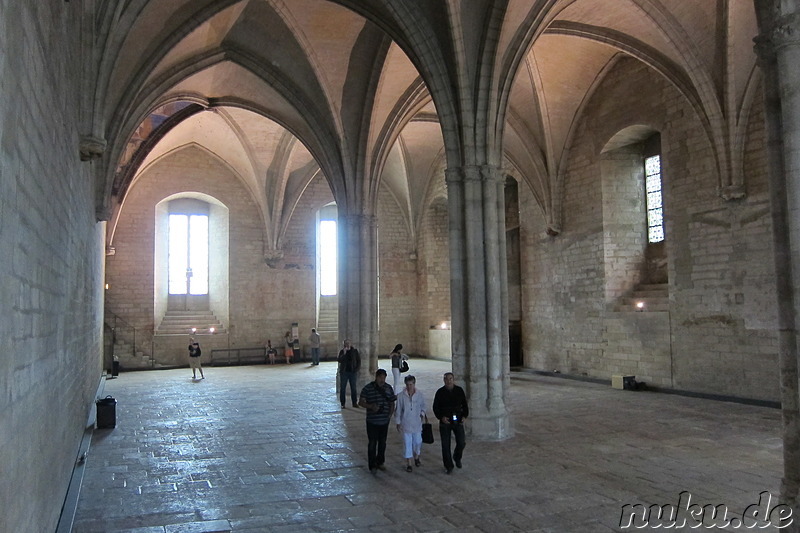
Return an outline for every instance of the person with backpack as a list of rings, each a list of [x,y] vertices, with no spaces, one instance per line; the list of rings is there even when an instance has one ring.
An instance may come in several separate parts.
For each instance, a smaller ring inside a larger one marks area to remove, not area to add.
[[[338,353],[339,388],[341,408],[345,408],[346,402],[346,389],[348,382],[350,385],[352,405],[355,408],[359,407],[358,402],[357,379],[361,361],[358,350],[352,346],[350,340],[346,339],[343,344],[343,349]]]

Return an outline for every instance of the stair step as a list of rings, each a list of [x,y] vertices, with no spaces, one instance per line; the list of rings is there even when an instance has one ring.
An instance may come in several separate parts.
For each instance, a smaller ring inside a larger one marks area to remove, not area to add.
[[[617,311],[624,312],[664,312],[670,310],[669,289],[668,283],[661,283],[657,284],[644,284],[638,285],[630,295],[622,299],[617,307]],[[642,308],[636,306],[640,303],[644,304]]]
[[[162,323],[183,324],[190,324],[195,322],[200,323],[218,323],[214,316],[188,316],[186,317],[166,317],[162,319]]]
[[[191,333],[194,328],[194,332],[202,333],[209,332],[213,327],[215,332],[220,332],[225,329],[219,324],[195,324],[191,327],[174,325],[162,325],[158,328],[157,333],[167,332],[182,333]]]
[[[192,334],[191,329],[195,328],[197,333],[205,333],[214,328],[215,333],[225,333],[224,327],[211,310],[169,310],[163,318],[155,333],[157,335],[183,335]]]
[[[668,298],[669,294],[667,290],[637,290],[629,297],[638,299],[641,298]]]
[[[657,290],[661,289],[667,291],[668,291],[669,285],[668,283],[658,283],[656,284],[641,284],[637,286],[637,289],[648,290]]]
[[[629,312],[644,312],[669,311],[670,309],[669,301],[646,301],[640,299],[633,301],[626,301],[619,307],[618,311]],[[636,302],[643,301],[645,306],[641,309],[639,309],[636,304]]]

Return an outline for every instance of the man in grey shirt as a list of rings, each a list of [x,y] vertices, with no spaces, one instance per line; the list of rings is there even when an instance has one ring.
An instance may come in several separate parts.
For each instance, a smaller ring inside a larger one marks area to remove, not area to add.
[[[320,336],[317,332],[315,328],[312,328],[311,333],[308,338],[308,340],[311,346],[312,365],[319,365],[320,340]]]
[[[368,438],[368,460],[370,473],[376,474],[377,469],[385,470],[385,452],[389,423],[395,408],[396,397],[392,387],[386,383],[387,372],[383,369],[377,369],[375,376],[375,380],[364,386],[360,394],[359,405],[367,409],[366,420],[366,426]]]

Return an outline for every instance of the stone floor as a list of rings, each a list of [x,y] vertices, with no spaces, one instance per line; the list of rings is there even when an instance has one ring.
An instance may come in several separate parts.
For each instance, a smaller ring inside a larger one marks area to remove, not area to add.
[[[757,502],[763,490],[777,497],[781,472],[780,410],[648,392],[620,391],[598,384],[527,374],[513,376],[509,396],[516,436],[503,442],[479,442],[469,437],[462,468],[445,475],[437,442],[423,447],[423,465],[407,474],[398,434],[391,430],[387,451],[387,470],[374,476],[367,471],[364,410],[341,409],[335,394],[335,363],[319,364],[207,368],[205,380],[192,382],[190,369],[125,373],[106,383],[105,392],[117,398],[115,429],[95,430],[89,454],[73,532],[193,533],[226,531],[271,532],[357,532],[476,531],[582,532],[631,531],[620,526],[623,504],[678,504],[681,492],[688,491],[692,503],[727,506],[729,520]],[[449,364],[441,361],[411,360],[411,371],[430,402]],[[731,520],[727,530],[745,529],[744,525]],[[772,526],[758,531],[778,531]]]

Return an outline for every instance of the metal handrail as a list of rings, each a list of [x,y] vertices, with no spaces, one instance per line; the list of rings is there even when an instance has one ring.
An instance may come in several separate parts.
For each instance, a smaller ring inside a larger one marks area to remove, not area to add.
[[[112,332],[112,346],[116,347],[118,331],[125,332],[126,329],[130,331],[131,356],[136,356],[137,351],[145,352],[144,348],[147,343],[147,335],[145,331],[140,328],[138,329],[123,318],[110,310],[105,309],[106,316],[103,320]],[[149,355],[151,358],[151,363],[154,364],[154,341],[151,334],[149,343],[150,345]],[[123,340],[128,341],[124,332],[121,336]],[[113,322],[109,323],[109,315]],[[137,333],[140,340],[137,342]],[[120,355],[115,352],[114,355]]]

